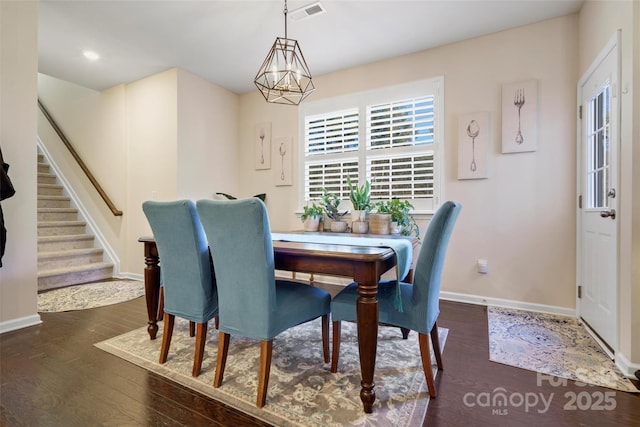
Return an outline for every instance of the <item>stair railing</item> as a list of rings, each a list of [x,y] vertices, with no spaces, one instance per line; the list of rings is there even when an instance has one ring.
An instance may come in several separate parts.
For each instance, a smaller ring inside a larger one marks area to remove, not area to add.
[[[80,157],[66,136],[49,113],[39,98],[38,100],[38,105],[44,115],[78,164],[97,191],[110,209],[114,216],[122,216],[123,212],[117,208],[95,178],[89,169]]]

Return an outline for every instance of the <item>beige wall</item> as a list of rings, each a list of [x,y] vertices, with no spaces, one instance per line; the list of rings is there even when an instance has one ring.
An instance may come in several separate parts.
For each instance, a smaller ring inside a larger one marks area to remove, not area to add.
[[[445,76],[445,198],[461,201],[463,208],[448,253],[443,290],[451,296],[478,301],[489,298],[511,300],[526,304],[548,305],[573,310],[575,305],[575,112],[577,56],[577,16],[573,15],[466,41],[316,78],[316,91],[309,99],[317,99],[438,76]],[[267,191],[267,203],[273,227],[277,229],[301,229],[301,224],[292,212],[300,208],[297,201],[298,187],[273,187],[270,171],[255,171],[253,165],[253,127],[258,122],[271,121],[273,137],[292,136],[300,151],[296,107],[267,105],[257,92],[242,96],[240,119],[240,157],[241,183],[244,193]],[[501,154],[501,88],[503,84],[523,81],[537,78],[539,86],[539,149],[534,153]],[[490,179],[457,181],[457,116],[477,111],[490,111],[491,117]],[[475,265],[478,258],[489,259],[489,275],[477,274]]]
[[[640,3],[631,1],[586,1],[579,15],[579,77],[586,72],[600,52],[615,34],[617,30],[621,30],[621,59],[620,136],[620,148],[619,171],[620,175],[619,202],[619,266],[619,350],[623,357],[640,364],[640,273],[639,269],[640,261],[640,188],[637,184],[640,180],[640,128],[638,96],[639,90],[634,90],[634,85],[639,83],[638,67],[640,42]]]
[[[95,91],[45,75],[38,74],[38,97],[67,137],[69,141],[110,199],[119,210],[125,211],[127,193],[126,188],[127,171],[126,131],[125,108],[125,84],[100,92]],[[123,216],[114,216],[79,165],[53,129],[42,112],[38,109],[38,135],[42,140],[46,150],[52,156],[55,166],[61,170],[67,180],[74,183],[73,188],[96,227],[110,246],[118,259],[125,249],[125,243],[122,238],[125,223]]]
[[[44,75],[39,75],[38,90],[40,98],[59,124],[93,174],[124,215],[116,218],[93,188],[84,174],[42,116],[39,133],[47,150],[81,199],[90,215],[119,259],[121,275],[141,278],[144,267],[141,244],[137,242],[138,237],[152,234],[140,206],[146,200],[162,200],[211,198],[217,190],[233,194],[238,192],[237,137],[238,96],[183,70],[171,69],[127,85],[120,85],[105,91],[98,92]]]
[[[215,192],[224,192],[230,194],[238,194],[238,151],[237,147],[238,133],[237,123],[239,100],[238,96],[197,76],[183,70],[178,70],[178,143],[180,148],[178,155],[178,197],[196,200],[205,197],[211,198]]]
[[[126,228],[124,235],[126,240],[123,262],[123,271],[140,274],[144,268],[141,244],[136,241],[141,235],[151,235],[150,228],[142,211],[141,204],[146,200],[175,200],[178,196],[177,188],[178,178],[178,159],[177,84],[177,69],[171,69],[128,85],[126,89],[127,145],[127,198],[125,218]]]
[[[1,202],[8,238],[5,255],[2,260],[3,266],[0,270],[0,332],[11,330],[40,323],[40,317],[37,312],[36,201],[36,156],[37,44],[38,2],[11,2],[1,1],[0,6],[0,142],[5,163],[10,164],[9,175],[16,190],[14,197]]]

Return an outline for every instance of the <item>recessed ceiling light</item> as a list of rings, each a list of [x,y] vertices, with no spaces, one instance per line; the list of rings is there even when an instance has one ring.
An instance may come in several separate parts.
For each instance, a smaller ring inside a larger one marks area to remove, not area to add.
[[[88,59],[92,61],[95,61],[99,59],[100,57],[96,52],[85,50],[84,52],[83,50],[83,55]]]

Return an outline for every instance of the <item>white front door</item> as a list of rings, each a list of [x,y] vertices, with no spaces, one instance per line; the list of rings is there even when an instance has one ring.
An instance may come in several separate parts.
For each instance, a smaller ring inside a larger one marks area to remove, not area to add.
[[[579,177],[578,188],[581,199],[578,216],[579,221],[578,274],[579,281],[578,300],[580,316],[597,335],[615,352],[618,342],[618,275],[618,193],[618,138],[619,97],[617,93],[618,83],[618,44],[616,36],[608,45],[579,83],[578,90],[581,108],[578,166]]]

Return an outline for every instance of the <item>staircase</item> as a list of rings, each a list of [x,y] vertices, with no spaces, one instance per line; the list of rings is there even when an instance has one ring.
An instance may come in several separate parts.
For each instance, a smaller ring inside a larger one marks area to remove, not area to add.
[[[113,274],[113,264],[104,262],[103,250],[94,246],[94,236],[87,233],[86,223],[78,218],[78,210],[72,207],[70,198],[63,195],[63,186],[58,184],[57,178],[42,154],[38,154],[38,213],[37,218],[38,240],[38,291],[46,290],[111,278]]]

